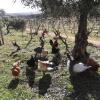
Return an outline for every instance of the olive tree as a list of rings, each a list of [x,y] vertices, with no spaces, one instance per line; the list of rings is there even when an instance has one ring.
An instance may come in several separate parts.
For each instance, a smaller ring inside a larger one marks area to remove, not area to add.
[[[24,19],[14,18],[3,18],[3,23],[5,24],[7,33],[8,35],[10,32],[11,27],[12,28],[16,30],[17,32],[19,30],[23,32],[25,29],[26,25],[26,21]]]

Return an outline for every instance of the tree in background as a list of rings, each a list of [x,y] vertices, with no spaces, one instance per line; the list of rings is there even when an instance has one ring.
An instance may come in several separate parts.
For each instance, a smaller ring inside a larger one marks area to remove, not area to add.
[[[3,23],[5,24],[7,33],[8,35],[10,33],[10,29],[15,29],[17,32],[19,30],[23,32],[25,29],[26,25],[26,21],[24,19],[14,18],[3,18]]]
[[[4,18],[2,19],[6,29],[6,34],[9,34],[10,32],[10,24],[12,20],[11,18]]]
[[[23,33],[26,27],[26,21],[23,19],[14,19],[14,22],[12,26],[14,30],[15,28],[16,31],[20,30],[22,32],[22,36],[23,38]]]
[[[4,39],[2,30],[3,26],[3,23],[1,19],[0,22],[0,39],[1,37],[0,41],[0,45],[4,45]]]
[[[0,9],[0,18],[1,16],[0,23],[0,39],[1,37],[0,41],[0,45],[3,45],[4,43],[3,31],[2,30],[4,26],[3,20],[2,20],[6,13],[3,9]]]
[[[0,9],[0,15],[1,17],[5,16],[6,12],[2,9]]]

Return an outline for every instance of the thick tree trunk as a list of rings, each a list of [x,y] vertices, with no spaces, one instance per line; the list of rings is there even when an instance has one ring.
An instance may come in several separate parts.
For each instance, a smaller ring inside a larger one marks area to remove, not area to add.
[[[80,13],[80,17],[79,21],[78,32],[75,37],[75,44],[72,54],[74,59],[77,60],[85,62],[83,61],[85,61],[88,56],[89,58],[89,55],[86,50],[88,43],[87,38],[88,40],[89,32],[87,30],[87,17],[89,12],[93,6],[94,0],[82,0],[79,5]]]
[[[79,23],[78,32],[75,37],[75,44],[72,54],[75,60],[84,61],[88,55],[87,54],[86,48],[88,44],[88,41],[87,41],[89,33],[87,31],[87,18],[88,14],[86,10],[86,12],[84,11],[82,12],[80,12],[80,18]]]

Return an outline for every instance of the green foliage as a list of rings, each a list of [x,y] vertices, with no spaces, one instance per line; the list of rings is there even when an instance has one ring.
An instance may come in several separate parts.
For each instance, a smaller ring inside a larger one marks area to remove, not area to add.
[[[26,25],[26,24],[25,20],[21,19],[14,19],[13,22],[10,23],[11,26],[16,30],[24,30]]]
[[[77,12],[78,13],[81,9],[81,7],[83,11],[83,7],[85,8],[84,11],[89,11],[89,9],[93,9],[95,7],[93,6],[98,6],[100,4],[100,0],[21,0],[24,5],[27,6],[36,7],[40,7],[44,14],[48,16],[59,17],[65,16],[67,17],[72,15],[74,14],[75,16]]]
[[[3,22],[7,28],[8,29],[12,28],[16,30],[19,30],[24,31],[26,25],[26,21],[24,19],[14,18],[5,18],[4,17]]]

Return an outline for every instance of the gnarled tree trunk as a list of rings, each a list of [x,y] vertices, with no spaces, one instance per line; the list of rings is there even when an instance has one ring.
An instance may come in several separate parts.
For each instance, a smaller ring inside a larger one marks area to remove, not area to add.
[[[88,54],[86,49],[88,44],[87,38],[88,40],[89,32],[87,30],[87,17],[89,12],[93,5],[92,6],[93,2],[92,4],[93,0],[92,1],[90,0],[86,1],[88,0],[82,0],[80,6],[80,17],[79,21],[78,32],[75,37],[75,44],[72,54],[74,59],[77,60],[84,62],[89,55]]]
[[[82,58],[87,56],[87,53],[86,48],[88,44],[87,38],[88,40],[88,35],[89,35],[87,31],[87,15],[89,14],[82,12],[80,16],[79,25],[78,32],[75,37],[75,45],[73,51],[73,55],[74,59],[81,59],[82,56]]]

